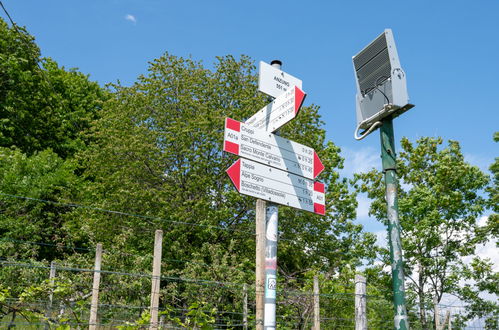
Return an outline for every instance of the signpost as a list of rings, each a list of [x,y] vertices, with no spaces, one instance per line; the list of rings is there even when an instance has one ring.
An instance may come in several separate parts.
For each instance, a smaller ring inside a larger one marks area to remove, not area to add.
[[[295,86],[280,95],[272,102],[260,110],[247,120],[244,123],[267,131],[274,132],[282,126],[296,117],[306,95],[301,89]]]
[[[249,160],[242,158],[234,163],[227,171],[228,174],[238,191],[243,194],[269,201],[275,203],[292,207],[323,215],[325,214],[325,197],[324,184],[274,168]]]
[[[278,68],[268,64],[260,60],[259,67],[259,82],[258,80],[259,91],[264,93],[275,98],[279,96],[284,92],[289,91],[294,85],[302,89],[302,81],[299,79],[283,71]]]
[[[315,179],[325,168],[314,149],[298,143],[253,127],[230,118],[226,118],[225,123],[224,150],[243,157],[252,160],[311,179]]]
[[[276,204],[281,204],[322,215],[325,215],[325,188],[323,183],[313,181],[325,168],[314,149],[286,139],[272,133],[288,122],[296,117],[306,95],[301,89],[302,81],[280,70],[281,61],[273,61],[271,65],[260,61],[259,90],[276,99],[256,113],[244,123],[226,117],[223,150],[241,156],[227,171],[229,176],[239,192],[257,198],[256,223],[256,330],[276,330],[277,242],[278,236],[278,209]],[[272,202],[263,213],[265,200]],[[265,258],[265,274],[261,268]],[[265,248],[261,245],[265,234]],[[265,283],[264,298],[261,292]],[[265,213],[266,227],[263,217]]]

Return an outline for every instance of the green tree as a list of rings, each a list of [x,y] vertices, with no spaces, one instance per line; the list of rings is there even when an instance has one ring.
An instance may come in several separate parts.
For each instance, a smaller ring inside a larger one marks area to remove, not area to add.
[[[90,126],[92,120],[96,119],[107,94],[97,83],[89,81],[88,77],[74,69],[68,71],[60,67],[52,60],[48,58],[41,58],[39,49],[32,36],[28,34],[24,28],[18,27],[9,27],[6,22],[0,19],[0,146],[6,147],[15,146],[25,153],[30,154],[50,148],[60,156],[64,158],[72,155],[85,146],[88,142],[84,134]]]
[[[68,240],[63,229],[64,214],[72,211],[71,207],[57,204],[43,202],[47,200],[54,201],[72,199],[72,195],[76,192],[80,184],[80,180],[74,173],[76,166],[75,161],[63,160],[49,149],[29,156],[16,149],[0,148],[0,254],[4,257],[23,259],[33,258],[39,260],[46,259],[51,260],[61,254],[50,247],[25,245],[21,241],[30,241],[50,243],[62,243]]]
[[[444,294],[452,294],[464,299],[464,291],[460,281],[470,278],[469,266],[463,262],[463,258],[474,256],[476,246],[489,240],[488,232],[478,225],[478,219],[486,207],[486,200],[482,194],[488,182],[487,175],[465,161],[458,142],[450,140],[448,146],[442,149],[438,147],[442,144],[441,138],[420,138],[415,145],[404,137],[401,141],[402,150],[397,160],[397,173],[400,179],[399,192],[399,214],[402,231],[401,237],[403,246],[408,288],[415,292],[419,309],[419,320],[423,328],[427,328],[429,323],[427,311],[432,305],[433,295],[440,301]],[[368,173],[356,175],[356,186],[359,191],[366,192],[373,201],[369,212],[386,225],[386,205],[384,197],[384,187],[382,181],[382,173],[373,170]],[[478,298],[477,292],[490,290],[486,286],[466,286]],[[475,264],[488,265],[488,261],[475,258]],[[482,271],[489,270],[490,280],[496,275],[491,274],[491,268],[481,267]]]
[[[489,207],[494,213],[489,216],[489,220],[487,225],[490,231],[492,232],[496,239],[499,237],[499,178],[499,157],[496,157],[494,162],[489,168],[492,174],[492,178],[490,186],[486,189],[489,194]],[[495,132],[494,137],[494,142],[499,142],[499,132]]]

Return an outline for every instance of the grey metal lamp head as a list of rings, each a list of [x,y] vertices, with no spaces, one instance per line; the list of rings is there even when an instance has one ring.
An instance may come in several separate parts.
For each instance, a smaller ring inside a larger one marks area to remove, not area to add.
[[[352,58],[354,67],[357,89],[356,102],[357,130],[360,129],[368,130],[377,122],[388,116],[397,116],[413,107],[409,102],[406,84],[406,76],[401,67],[392,31],[386,28],[385,31],[367,46]]]

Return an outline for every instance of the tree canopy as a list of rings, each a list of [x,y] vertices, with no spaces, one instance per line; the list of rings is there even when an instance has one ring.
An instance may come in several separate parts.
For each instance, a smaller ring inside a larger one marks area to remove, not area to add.
[[[488,261],[479,259],[475,254],[476,247],[490,239],[487,231],[479,225],[479,219],[488,204],[483,192],[488,185],[488,176],[477,167],[469,164],[464,159],[458,142],[450,140],[447,147],[441,149],[442,138],[420,138],[415,145],[404,137],[401,142],[402,149],[397,160],[397,173],[400,180],[399,189],[399,214],[402,232],[401,237],[404,254],[404,259],[409,288],[415,292],[419,309],[419,319],[423,328],[427,327],[429,321],[425,311],[431,309],[434,295],[439,302],[446,293],[464,299],[462,281],[471,279],[469,267],[464,261],[464,257],[473,257],[475,262],[483,266],[482,270],[490,273],[489,281],[494,277]],[[370,173],[356,175],[358,190],[366,193],[373,201],[369,212],[386,225],[386,205],[381,173],[373,169]],[[473,292],[480,292],[487,287],[478,288],[471,285],[466,287]],[[497,293],[496,289],[489,287],[489,293]],[[475,296],[483,305],[488,303]]]

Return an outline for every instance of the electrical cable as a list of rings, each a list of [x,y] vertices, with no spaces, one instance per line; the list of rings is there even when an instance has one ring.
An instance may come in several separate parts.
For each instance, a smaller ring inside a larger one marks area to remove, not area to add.
[[[377,121],[371,125],[368,129],[363,132],[362,132],[360,136],[358,135],[360,127],[360,125],[357,126],[354,132],[354,138],[359,141],[363,139],[368,135],[374,130],[383,124],[379,121]],[[386,103],[383,108],[391,104],[389,99],[388,96],[378,87],[382,85],[377,82],[382,79],[388,79],[390,78],[385,76],[381,76],[376,79],[376,80],[373,87],[370,88],[365,91],[363,95],[364,95],[375,89],[379,91],[384,97],[386,101]]]
[[[223,230],[227,231],[240,232],[250,235],[256,235],[255,233],[243,230],[212,225],[204,225],[195,223],[172,220],[168,220],[163,218],[151,216],[147,216],[125,212],[112,210],[73,203],[68,203],[53,201],[30,197],[3,193],[4,192],[0,192],[0,196],[3,196],[12,198],[29,200],[52,204],[57,205],[70,207],[77,208],[83,208],[106,213],[140,218],[144,219],[151,220],[166,222],[174,224],[183,225],[202,227],[206,228]]]
[[[378,87],[382,85],[377,82],[381,79],[385,79],[383,78],[389,79],[389,77],[383,76],[380,77],[378,77],[375,82],[374,87],[376,89],[384,96],[387,102],[386,106],[390,104],[390,101],[386,94]]]
[[[359,141],[360,140],[364,139],[364,138],[377,128],[381,126],[383,122],[379,121],[374,122],[369,128],[363,132],[362,132],[360,136],[358,134],[359,128],[360,130],[360,125],[357,125],[356,129],[354,132],[354,138]]]
[[[29,51],[29,46],[26,42],[24,37],[25,37],[18,28],[16,23],[15,23],[7,10],[4,5],[2,1],[0,1],[0,5],[3,10],[7,16],[17,34],[18,34],[20,38],[27,47],[28,53],[28,54],[32,54]],[[40,65],[40,61],[38,58],[34,58],[34,60],[38,68],[46,83],[47,83],[54,94],[57,94],[52,84],[46,75],[44,71]]]

